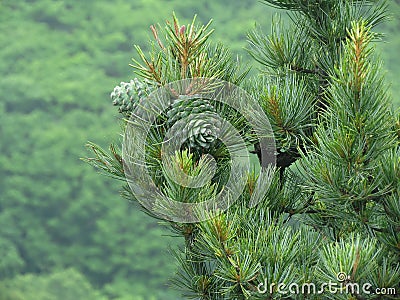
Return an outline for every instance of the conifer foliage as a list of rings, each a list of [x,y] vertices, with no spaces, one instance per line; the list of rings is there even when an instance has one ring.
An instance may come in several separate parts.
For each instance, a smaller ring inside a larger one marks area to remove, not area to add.
[[[374,51],[374,43],[382,36],[373,29],[388,18],[386,1],[310,0],[263,0],[268,4],[288,11],[292,23],[284,26],[278,18],[274,20],[271,33],[267,35],[258,30],[249,33],[249,52],[261,66],[259,76],[246,79],[247,73],[221,44],[214,46],[208,39],[211,35],[210,24],[198,26],[195,19],[188,26],[180,25],[176,17],[162,29],[151,26],[154,39],[150,53],[146,55],[140,47],[136,47],[139,59],[132,62],[138,77],[115,88],[111,97],[124,117],[140,118],[135,108],[142,106],[151,92],[174,81],[195,78],[218,78],[241,86],[257,100],[271,123],[276,142],[276,166],[261,166],[270,173],[268,187],[257,205],[250,207],[251,196],[263,188],[254,173],[248,173],[246,186],[237,201],[225,211],[202,222],[192,223],[166,222],[171,229],[185,240],[184,246],[174,252],[179,266],[171,285],[181,290],[184,296],[193,299],[397,299],[400,291],[400,174],[399,117],[393,112],[378,58]],[[207,184],[199,188],[181,186],[171,178],[161,161],[161,151],[166,131],[183,118],[205,112],[220,114],[238,130],[246,143],[260,158],[263,148],[246,120],[234,109],[196,96],[175,94],[172,90],[170,106],[157,119],[146,140],[146,161],[152,179],[172,199],[179,202],[198,203],[214,197],[228,180],[231,166],[229,152],[217,137],[220,126],[195,117],[180,130],[188,132],[187,141],[172,159],[187,174],[193,176],[208,166],[204,154],[211,154],[216,160],[216,173]],[[88,144],[95,155],[86,161],[114,177],[125,181],[124,161],[118,148],[112,144],[110,153],[93,144]],[[136,201],[134,194],[127,186],[123,194],[131,201]],[[144,207],[152,217],[160,218]]]

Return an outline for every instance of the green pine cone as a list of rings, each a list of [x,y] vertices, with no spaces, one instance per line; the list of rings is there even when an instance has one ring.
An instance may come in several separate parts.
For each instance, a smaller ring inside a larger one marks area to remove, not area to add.
[[[167,113],[168,122],[171,126],[173,124],[177,121],[188,116],[196,113],[213,112],[215,111],[213,107],[208,100],[199,98],[194,98],[190,96],[184,95],[180,95],[177,99],[173,100],[170,108]]]
[[[188,143],[189,147],[198,149],[201,148],[208,149],[217,140],[219,133],[221,125],[215,118],[205,118],[205,115],[200,113],[201,114],[195,114],[191,116],[190,120],[186,126],[187,133],[188,137]]]
[[[180,95],[177,99],[173,100],[170,108],[167,112],[168,123],[171,127],[176,122],[189,116],[188,121],[183,130],[187,136],[187,142],[189,147],[198,149],[203,148],[208,149],[218,137],[220,125],[216,120],[212,115],[215,110],[208,100],[185,95]],[[206,117],[208,115],[211,117]]]
[[[121,82],[120,85],[116,86],[110,96],[113,101],[113,106],[119,106],[119,113],[128,113],[133,111],[134,105],[141,101],[150,94],[153,88],[153,84],[146,80],[143,83],[136,78],[135,78],[129,82]]]

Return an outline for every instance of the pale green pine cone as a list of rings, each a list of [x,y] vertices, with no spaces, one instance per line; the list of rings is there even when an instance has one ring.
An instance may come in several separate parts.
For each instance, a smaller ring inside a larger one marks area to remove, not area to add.
[[[188,143],[190,147],[195,148],[202,148],[206,149],[210,148],[216,140],[217,140],[221,125],[215,118],[204,118],[204,114],[198,114],[197,116],[193,115],[186,127],[188,132]]]
[[[184,133],[187,137],[187,143],[189,147],[198,149],[202,148],[207,149],[214,143],[218,136],[220,124],[215,124],[218,123],[212,113],[216,111],[208,100],[193,96],[184,95],[180,95],[177,99],[173,100],[170,108],[167,113],[168,123],[171,126],[180,120],[187,118],[187,124],[183,127]]]
[[[154,85],[150,82],[146,80],[143,83],[136,78],[135,78],[129,82],[121,82],[120,85],[116,86],[110,96],[113,101],[113,106],[119,106],[119,113],[127,113],[132,112],[133,108],[134,108],[135,104],[139,103],[149,95],[153,89]]]

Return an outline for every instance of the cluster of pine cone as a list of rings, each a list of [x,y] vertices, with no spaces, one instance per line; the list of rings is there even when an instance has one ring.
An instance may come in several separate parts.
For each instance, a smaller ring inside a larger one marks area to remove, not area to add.
[[[167,119],[166,123],[170,129],[176,122],[182,120],[184,125],[179,127],[183,134],[187,136],[186,144],[191,148],[198,149],[208,149],[217,140],[219,131],[221,125],[217,118],[213,118],[213,114],[215,113],[215,109],[209,101],[198,96],[192,95],[180,95],[171,100],[169,108],[166,112]],[[149,81],[143,81],[135,78],[129,82],[121,82],[120,85],[116,86],[110,96],[112,100],[113,105],[118,107],[119,112],[125,115],[129,115],[134,110],[135,106],[143,101],[154,91],[156,86]]]

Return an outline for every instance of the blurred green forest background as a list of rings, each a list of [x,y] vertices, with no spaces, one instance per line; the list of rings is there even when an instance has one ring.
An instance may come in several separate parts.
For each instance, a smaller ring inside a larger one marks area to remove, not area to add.
[[[243,49],[246,45],[246,35],[256,22],[268,33],[274,11],[256,0],[114,0],[55,1],[47,0],[2,0],[0,4],[0,263],[0,300],[103,299],[135,300],[144,299],[179,299],[178,294],[166,287],[167,280],[176,269],[168,252],[169,246],[175,247],[182,242],[146,215],[136,206],[128,203],[118,196],[120,184],[97,173],[78,158],[89,155],[84,146],[89,139],[104,146],[112,142],[120,143],[118,114],[109,97],[110,91],[121,81],[128,81],[135,76],[128,65],[134,56],[133,43],[146,48],[150,35],[149,26],[171,18],[172,10],[185,24],[197,13],[199,21],[206,22],[213,17],[216,30],[212,40],[224,42],[236,54],[256,67]],[[385,42],[378,44],[397,107],[400,106],[400,4],[393,2],[391,8],[394,18],[381,29],[386,33]]]

